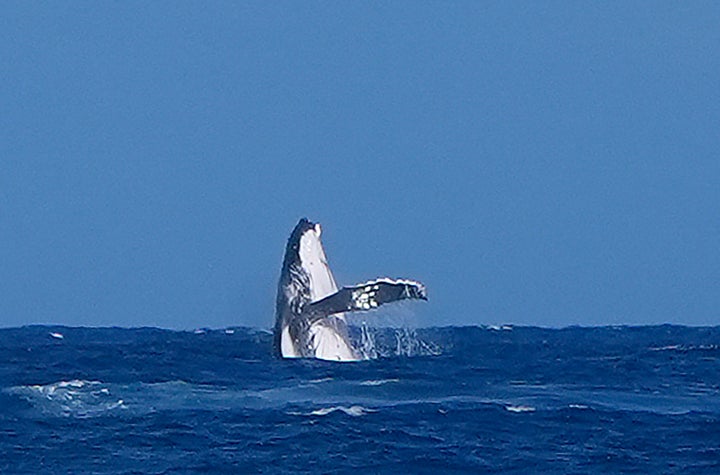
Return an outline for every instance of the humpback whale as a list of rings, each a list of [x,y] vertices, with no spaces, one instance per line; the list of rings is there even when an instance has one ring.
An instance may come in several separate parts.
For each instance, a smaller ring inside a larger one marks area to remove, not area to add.
[[[274,332],[274,350],[276,355],[283,358],[314,358],[336,361],[357,361],[365,358],[351,343],[344,313],[371,310],[384,304],[404,299],[427,299],[424,285],[414,280],[381,278],[338,289],[330,268],[320,239],[321,225],[302,218],[291,233],[287,244],[278,286]]]

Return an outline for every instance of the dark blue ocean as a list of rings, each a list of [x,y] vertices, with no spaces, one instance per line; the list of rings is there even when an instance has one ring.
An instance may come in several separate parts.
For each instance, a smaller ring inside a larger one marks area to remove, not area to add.
[[[357,336],[377,354],[375,359],[354,363],[334,363],[310,360],[280,361],[272,357],[270,333],[246,328],[184,332],[156,329],[78,328],[34,326],[0,330],[0,470],[1,474],[78,473],[266,473],[299,472],[336,473],[720,473],[720,327],[692,328],[673,326],[546,329],[523,327],[484,328],[472,327],[407,330],[375,329]]]

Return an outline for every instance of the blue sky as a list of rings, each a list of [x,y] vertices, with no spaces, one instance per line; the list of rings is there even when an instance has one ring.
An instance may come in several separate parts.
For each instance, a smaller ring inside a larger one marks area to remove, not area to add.
[[[286,238],[301,216],[323,223],[325,247],[338,280],[347,284],[381,275],[418,278],[428,285],[430,302],[410,306],[419,325],[514,324],[550,326],[659,323],[720,325],[720,4],[713,2],[3,2],[0,12],[0,324],[147,325],[176,328],[272,325],[276,285]]]

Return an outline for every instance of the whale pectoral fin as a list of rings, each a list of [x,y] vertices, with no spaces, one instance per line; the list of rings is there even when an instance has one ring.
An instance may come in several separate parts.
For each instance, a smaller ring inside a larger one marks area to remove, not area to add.
[[[311,317],[311,321],[330,315],[344,312],[352,310],[352,289],[345,287],[338,291],[320,300],[311,303],[305,306],[303,313]]]
[[[420,282],[408,280],[379,279],[350,287],[344,287],[337,292],[325,298],[306,306],[304,312],[321,318],[321,316],[344,312],[370,310],[387,303],[405,299],[418,299],[427,300],[425,288]]]

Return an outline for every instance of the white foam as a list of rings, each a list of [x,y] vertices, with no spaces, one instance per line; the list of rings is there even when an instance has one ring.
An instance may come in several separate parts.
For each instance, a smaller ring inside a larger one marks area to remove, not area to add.
[[[378,380],[369,380],[360,382],[359,384],[363,386],[378,386],[386,384],[391,383],[399,382],[399,379],[382,379]]]
[[[340,411],[350,416],[357,417],[364,415],[368,413],[377,412],[376,410],[370,409],[362,406],[354,405],[349,407],[343,406],[335,406],[323,408],[318,409],[309,413],[308,415],[317,416],[324,416],[332,413],[338,411]]]
[[[52,395],[61,390],[67,390],[71,395],[71,391],[75,389],[80,389],[88,385],[102,384],[98,381],[92,381],[80,380],[74,379],[76,380],[65,381],[44,385],[32,385],[27,387],[44,395]]]
[[[652,347],[648,349],[651,351],[675,351],[681,349],[681,345],[675,344],[677,345],[671,345],[660,347]]]
[[[513,405],[509,405],[504,408],[508,411],[516,413],[535,412],[536,408],[531,406],[517,405],[518,406]]]
[[[43,411],[56,415],[82,417],[98,415],[117,408],[125,408],[123,400],[114,398],[109,390],[102,381],[74,380],[64,381],[43,385],[34,385],[13,387],[9,391],[23,397]]]

